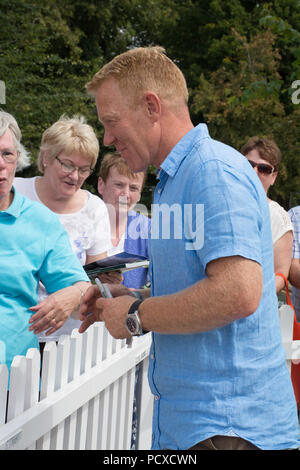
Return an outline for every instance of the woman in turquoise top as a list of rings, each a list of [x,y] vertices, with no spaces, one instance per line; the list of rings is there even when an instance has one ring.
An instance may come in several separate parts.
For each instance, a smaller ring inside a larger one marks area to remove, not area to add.
[[[59,221],[58,216],[41,204],[33,202],[19,194],[12,185],[16,169],[21,169],[28,164],[28,157],[24,148],[21,144],[21,132],[15,119],[8,113],[0,111],[0,120],[0,263],[0,363],[5,363],[9,369],[15,355],[25,355],[28,349],[38,347],[37,333],[44,330],[56,331],[78,307],[82,296],[89,285],[87,277],[81,265],[72,251],[67,234]],[[51,295],[38,305],[38,287],[40,279]],[[62,291],[64,295],[64,309],[57,307]]]

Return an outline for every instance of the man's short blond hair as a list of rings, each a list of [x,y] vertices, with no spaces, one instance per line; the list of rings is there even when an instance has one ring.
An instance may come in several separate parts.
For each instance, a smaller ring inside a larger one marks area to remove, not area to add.
[[[131,49],[115,57],[108,63],[102,67],[86,85],[87,92],[92,96],[96,96],[98,89],[104,81],[110,78],[114,78],[118,83],[121,90],[128,97],[136,104],[147,90],[156,93],[160,99],[168,102],[170,107],[187,106],[188,100],[188,91],[186,81],[182,72],[177,66],[166,54],[164,48],[156,46]]]

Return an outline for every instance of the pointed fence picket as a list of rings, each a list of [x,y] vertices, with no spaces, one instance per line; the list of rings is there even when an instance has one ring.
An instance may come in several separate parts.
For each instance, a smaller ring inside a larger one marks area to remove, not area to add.
[[[286,354],[286,360],[289,371],[291,374],[291,366],[292,362],[299,363],[300,359],[300,340],[293,340],[294,314],[293,310],[287,305],[282,305],[279,310],[279,317],[282,339],[282,343],[284,347]]]
[[[138,429],[136,445],[136,449],[149,449],[151,444],[153,398],[149,389],[147,375],[151,338],[150,334],[134,340],[131,348],[127,348],[125,341],[112,338],[102,323],[96,323],[83,334],[79,334],[75,329],[70,336],[61,337],[58,343],[50,342],[44,347],[42,370],[40,372],[40,352],[36,349],[30,349],[25,356],[15,356],[10,371],[10,379],[6,366],[0,364],[0,449],[31,449],[48,450],[60,449],[123,450],[130,449],[132,425],[133,397],[136,396],[137,406]],[[279,314],[283,345],[286,351],[288,367],[294,361],[300,361],[300,342],[292,339],[293,313],[282,310]],[[139,366],[138,383],[135,379],[137,365]]]
[[[75,329],[71,335],[61,337],[58,343],[50,342],[44,347],[42,368],[40,372],[40,352],[36,349],[29,349],[26,356],[15,356],[11,367],[8,393],[8,372],[6,366],[0,365],[0,449],[37,449],[41,450],[120,449],[130,449],[131,443],[133,403],[134,393],[137,397],[138,419],[137,449],[149,449],[151,444],[152,411],[153,403],[147,380],[148,359],[151,340],[150,334],[134,340],[131,348],[126,347],[126,341],[113,339],[102,323],[96,323],[83,334],[79,334]],[[137,384],[135,382],[137,364],[139,371]]]

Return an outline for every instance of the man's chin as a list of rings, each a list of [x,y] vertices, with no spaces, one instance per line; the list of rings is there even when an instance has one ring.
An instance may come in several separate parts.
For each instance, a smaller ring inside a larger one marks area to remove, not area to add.
[[[131,171],[135,173],[145,171],[148,167],[145,168],[145,165],[143,165],[140,158],[136,158],[136,154],[134,157],[132,154],[131,155],[127,149],[125,149],[120,152],[121,156],[125,159]]]

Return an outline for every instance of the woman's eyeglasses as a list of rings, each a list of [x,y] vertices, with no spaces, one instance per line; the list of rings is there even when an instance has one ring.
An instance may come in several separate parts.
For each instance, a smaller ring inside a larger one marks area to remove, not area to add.
[[[257,163],[251,160],[248,160],[248,161],[253,168],[255,168],[257,167],[258,172],[265,175],[270,175],[274,173],[275,169],[273,166],[267,164],[261,163]]]
[[[69,174],[73,173],[76,170],[78,170],[79,175],[83,177],[86,177],[90,175],[93,171],[94,170],[89,167],[79,167],[72,165],[74,164],[64,162],[59,159],[59,157],[56,157],[56,158],[61,165],[61,167],[64,173]]]
[[[3,150],[5,151],[0,151],[0,155],[5,162],[11,164],[12,164],[16,163],[17,159],[17,155],[12,151],[10,150]]]

